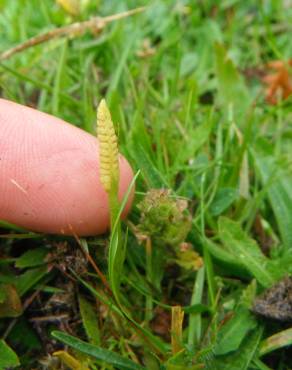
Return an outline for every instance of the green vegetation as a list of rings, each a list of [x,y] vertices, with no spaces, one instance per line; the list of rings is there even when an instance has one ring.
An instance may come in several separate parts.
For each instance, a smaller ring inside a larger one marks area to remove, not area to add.
[[[0,63],[0,96],[60,117],[96,135],[96,107],[102,98],[106,99],[118,134],[120,149],[136,172],[136,195],[132,212],[126,222],[115,223],[110,236],[80,239],[33,234],[2,223],[0,246],[0,368],[39,369],[61,369],[63,365],[73,369],[222,369],[239,370],[292,369],[292,361],[288,346],[292,344],[291,327],[271,305],[265,308],[270,317],[262,318],[252,313],[256,297],[292,272],[292,126],[292,99],[281,100],[275,105],[268,105],[258,70],[265,71],[265,63],[277,59],[285,61],[292,57],[291,29],[292,9],[287,1],[195,1],[91,0],[84,2],[78,15],[72,17],[57,2],[32,0],[16,1],[0,0],[0,51],[4,51],[38,34],[98,15],[106,16],[144,5],[149,7],[143,12],[109,24],[98,34],[87,33],[52,40],[25,50]],[[292,282],[286,279],[287,289],[285,297],[292,311]],[[51,355],[61,350],[58,356]]]

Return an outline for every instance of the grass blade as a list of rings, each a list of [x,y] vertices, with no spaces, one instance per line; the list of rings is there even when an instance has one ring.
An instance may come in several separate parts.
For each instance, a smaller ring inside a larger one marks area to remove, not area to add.
[[[287,346],[291,346],[292,344],[292,328],[288,328],[290,329],[285,330],[273,335],[262,342],[260,348],[260,356],[264,355],[273,351]]]
[[[247,235],[241,228],[239,224],[225,217],[221,217],[219,220],[219,236],[222,242],[232,255],[237,258],[242,264],[257,280],[262,286],[267,287],[271,286],[274,282],[272,274],[268,271],[267,266],[269,261],[267,257],[264,256],[256,242]]]
[[[0,369],[6,369],[15,367],[20,365],[20,363],[18,357],[14,351],[8,346],[4,340],[0,340]]]
[[[278,226],[281,237],[284,244],[287,248],[292,248],[292,215],[291,211],[292,207],[292,193],[291,186],[292,178],[287,173],[279,174],[276,164],[272,157],[263,157],[255,153],[254,156],[263,184],[268,186],[267,194],[273,210]],[[275,171],[279,176],[275,178]]]
[[[256,322],[253,318],[248,310],[244,308],[240,308],[235,314],[235,316],[223,326],[222,330],[219,333],[219,341],[214,350],[215,355],[222,355],[234,351],[238,349],[241,343],[246,336],[248,332],[254,328],[256,324]]]
[[[200,312],[196,313],[190,313],[189,322],[188,345],[192,346],[200,341],[201,335],[201,317]],[[193,290],[192,298],[191,299],[191,306],[197,305],[201,304],[204,284],[205,271],[203,267],[198,270]]]
[[[63,343],[87,355],[91,356],[97,360],[113,365],[119,369],[132,370],[140,370],[145,368],[126,358],[124,358],[116,353],[91,344],[87,343],[76,338],[70,335],[60,331],[52,331],[52,336]]]
[[[100,335],[97,314],[90,302],[83,297],[84,296],[79,295],[79,307],[83,325],[88,339],[91,343],[95,345],[99,345],[100,343]]]

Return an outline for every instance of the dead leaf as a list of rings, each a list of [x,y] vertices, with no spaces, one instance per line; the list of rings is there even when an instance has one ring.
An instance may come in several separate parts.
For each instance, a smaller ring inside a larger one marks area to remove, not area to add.
[[[0,304],[0,318],[7,317],[17,317],[21,315],[22,313],[22,304],[15,287],[13,285],[9,284],[0,284],[1,299]]]
[[[175,354],[179,352],[179,351],[183,349],[182,344],[182,336],[183,326],[184,312],[181,306],[174,306],[172,307],[171,316],[171,341],[172,353]]]
[[[255,300],[252,311],[267,318],[274,319],[281,321],[292,321],[292,277],[286,277],[272,287],[268,289],[259,297]]]
[[[170,334],[171,316],[170,312],[165,310],[162,307],[158,306],[155,309],[154,313],[154,317],[151,322],[150,324],[151,328],[155,334],[162,336],[166,341],[170,341]]]
[[[137,52],[137,56],[141,58],[146,58],[151,56],[155,54],[156,50],[153,46],[151,46],[150,40],[147,38],[143,40],[141,49]]]
[[[69,369],[74,370],[89,370],[89,367],[82,363],[77,359],[67,352],[68,351],[60,350],[62,351],[57,351],[53,353],[53,356],[58,357],[64,365],[66,365]]]
[[[266,99],[268,103],[272,104],[276,104],[280,100],[284,100],[288,98],[292,93],[292,84],[291,73],[289,70],[289,66],[292,66],[292,58],[287,62],[276,60],[268,63],[266,66],[267,71],[275,72],[273,73],[267,73],[263,78],[262,76],[262,80],[267,86],[266,91]]]

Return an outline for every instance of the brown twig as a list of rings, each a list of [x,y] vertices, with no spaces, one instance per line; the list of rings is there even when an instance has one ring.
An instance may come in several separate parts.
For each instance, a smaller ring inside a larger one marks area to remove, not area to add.
[[[105,17],[95,17],[89,20],[83,22],[79,22],[73,23],[67,26],[56,28],[45,33],[35,36],[16,46],[1,53],[0,56],[0,61],[2,61],[9,58],[15,54],[29,48],[40,44],[58,37],[67,37],[84,34],[86,31],[99,32],[109,23],[118,20],[131,16],[144,11],[147,7],[139,7],[134,9],[116,14]]]

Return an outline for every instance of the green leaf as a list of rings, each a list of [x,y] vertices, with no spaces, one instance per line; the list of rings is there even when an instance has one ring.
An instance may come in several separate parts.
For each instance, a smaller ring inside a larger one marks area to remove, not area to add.
[[[288,248],[292,248],[292,192],[291,184],[292,182],[292,176],[281,170],[277,165],[273,157],[269,156],[263,157],[258,153],[254,153],[255,162],[260,174],[263,183],[267,188],[268,199],[272,207],[283,243]]]
[[[45,258],[48,253],[48,250],[44,248],[38,248],[30,250],[29,250],[23,254],[17,260],[15,264],[16,267],[21,268],[34,267],[42,265],[45,263]]]
[[[105,362],[105,363],[113,365],[119,369],[134,370],[140,370],[145,368],[128,359],[121,356],[116,353],[91,344],[87,343],[67,334],[60,331],[53,331],[52,336],[62,342],[78,351],[87,355],[91,356],[97,360]]]
[[[21,348],[21,353],[40,353],[42,350],[42,346],[41,339],[37,335],[32,326],[30,322],[26,319],[24,315],[18,318],[16,324],[12,329],[9,335],[9,339],[13,340],[13,344],[17,348]]]
[[[0,370],[4,370],[6,369],[15,367],[20,365],[20,363],[17,354],[8,346],[4,340],[0,340]]]
[[[214,216],[217,216],[224,212],[225,210],[229,208],[232,203],[238,198],[238,191],[234,188],[222,188],[220,189],[219,189],[214,199],[211,204],[209,209],[210,213]]]
[[[232,319],[227,322],[220,331],[218,335],[218,342],[214,350],[215,355],[222,355],[237,350],[249,331],[255,328],[256,322],[249,310],[242,307],[240,307],[235,313]]]
[[[183,311],[188,314],[192,314],[207,313],[211,313],[212,311],[211,307],[207,306],[203,304],[198,303],[198,304],[191,305],[189,306],[185,306],[183,307]]]
[[[257,287],[256,280],[252,280],[250,284],[243,290],[240,300],[239,304],[244,307],[250,309],[252,306],[254,302],[254,300],[256,296]]]
[[[42,278],[48,273],[48,269],[45,265],[45,267],[41,267],[28,270],[23,274],[17,277],[16,282],[15,284],[19,295],[21,296],[23,295],[31,288]]]
[[[79,307],[83,325],[89,341],[93,344],[95,345],[99,345],[100,343],[100,335],[98,322],[97,313],[94,309],[90,302],[80,295],[79,296]]]
[[[0,220],[0,227],[3,228],[19,232],[25,232],[26,230],[18,226],[8,222],[4,220]]]
[[[275,281],[270,271],[268,270],[267,265],[269,263],[269,259],[263,255],[255,240],[251,239],[241,228],[240,224],[222,216],[219,220],[219,236],[221,241],[231,254],[238,259],[238,260],[257,280],[262,286],[267,287],[271,286]]]
[[[247,336],[244,340],[237,351],[226,355],[220,356],[215,357],[215,359],[212,363],[210,369],[214,369],[235,370],[246,370],[250,368],[250,365],[257,351],[262,335],[263,330],[261,327],[257,327],[249,336]]]
[[[237,70],[230,58],[228,57],[227,52],[223,46],[224,45],[216,44],[215,47],[215,57],[216,73],[218,84],[218,89],[220,102],[222,103],[227,112],[232,109],[234,116],[236,120],[243,116],[249,106],[251,101],[249,92],[246,86],[242,77]]]
[[[188,345],[192,346],[199,343],[202,335],[202,319],[200,314],[189,311],[190,315],[189,317],[188,338]],[[196,277],[194,285],[191,300],[191,307],[194,308],[194,306],[204,306],[200,303],[202,302],[204,285],[205,281],[205,268],[201,267],[198,271]],[[186,312],[185,307],[184,310]]]
[[[208,250],[217,263],[223,265],[223,266],[225,273],[232,274],[236,274],[237,276],[248,277],[250,276],[249,272],[242,265],[235,256],[228,251],[227,248],[221,246],[214,243],[211,239],[205,238],[202,242],[208,249]]]

